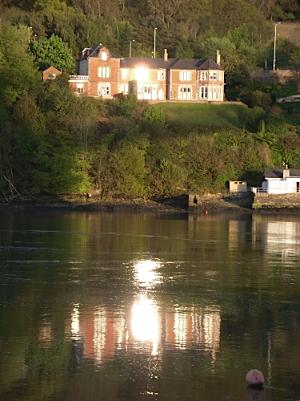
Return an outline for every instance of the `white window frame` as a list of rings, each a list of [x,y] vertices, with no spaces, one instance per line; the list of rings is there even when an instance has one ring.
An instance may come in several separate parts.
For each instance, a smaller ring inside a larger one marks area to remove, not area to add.
[[[119,86],[119,92],[124,94],[125,95],[129,94],[128,93],[128,84],[126,83],[120,83]]]
[[[124,68],[120,70],[121,72],[121,80],[128,80],[129,74],[129,70],[127,67],[126,69]]]
[[[108,58],[107,53],[108,52],[102,51],[101,51],[101,60],[103,61],[107,61]]]
[[[208,79],[208,75],[209,77],[208,71],[202,71],[201,74],[201,80],[203,80],[207,81]]]
[[[208,100],[208,86],[200,86],[199,91],[199,95],[200,99],[206,100],[207,98]]]
[[[181,70],[179,74],[179,77],[180,81],[191,81],[192,79],[192,71],[188,70]]]
[[[99,67],[98,68],[98,77],[101,78],[110,78],[110,67],[108,66],[101,66]]]
[[[209,76],[210,80],[216,80],[218,79],[218,75],[216,71],[210,71],[210,72]]]
[[[164,70],[158,70],[157,73],[157,80],[164,81],[166,80],[166,71]]]
[[[81,83],[77,83],[76,86],[76,93],[79,94],[83,94],[84,85]]]
[[[192,86],[188,86],[182,85],[183,86],[179,86],[178,91],[178,99],[185,100],[191,100],[192,98]],[[190,95],[187,95],[188,94]]]
[[[111,84],[108,82],[100,82],[102,83],[98,83],[97,92],[98,96],[101,97],[105,98],[107,97],[111,97]]]

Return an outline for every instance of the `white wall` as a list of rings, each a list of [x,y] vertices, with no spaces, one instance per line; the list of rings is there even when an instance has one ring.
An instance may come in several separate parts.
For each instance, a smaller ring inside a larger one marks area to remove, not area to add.
[[[266,179],[267,186],[264,181],[262,188],[266,189],[269,194],[280,194],[293,193],[297,193],[297,183],[298,181],[300,186],[300,178],[289,177],[286,179]]]

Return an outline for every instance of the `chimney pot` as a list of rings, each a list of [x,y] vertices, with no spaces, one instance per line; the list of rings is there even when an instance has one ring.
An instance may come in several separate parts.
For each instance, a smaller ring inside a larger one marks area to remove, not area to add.
[[[164,61],[168,61],[168,53],[167,49],[164,49]]]
[[[284,170],[283,171],[283,179],[284,179],[290,176],[290,171],[288,167],[286,166]]]

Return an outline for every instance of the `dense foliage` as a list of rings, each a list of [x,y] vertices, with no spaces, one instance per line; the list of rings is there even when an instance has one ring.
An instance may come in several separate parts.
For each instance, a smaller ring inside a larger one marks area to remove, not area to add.
[[[185,0],[29,0],[1,0],[0,10],[3,21],[31,26],[37,42],[54,34],[61,38],[73,52],[75,58],[83,48],[100,42],[104,43],[121,56],[127,55],[129,50],[129,41],[134,38],[133,55],[151,55],[153,44],[153,28],[158,26],[157,49],[161,54],[164,48],[168,48],[171,56],[199,57],[208,53],[214,53],[218,47],[221,51],[226,69],[231,70],[242,64],[251,67],[258,64],[263,66],[266,58],[271,66],[272,56],[268,51],[273,32],[270,20],[298,19],[299,6],[296,0]],[[294,46],[289,52],[295,52]]]
[[[279,89],[273,86],[258,85],[250,79],[249,71],[264,63],[264,59],[270,57],[272,26],[268,18],[297,18],[299,10],[296,1],[196,0],[107,1],[97,0],[7,0],[0,3],[2,21],[0,25],[0,191],[3,197],[11,197],[47,193],[80,193],[96,190],[104,197],[147,197],[171,195],[187,191],[222,190],[229,179],[244,178],[256,180],[266,166],[282,166],[283,162],[297,168],[300,164],[297,110],[290,109],[284,111],[274,108],[274,98]],[[42,83],[38,70],[52,64],[66,71],[72,71],[76,56],[82,48],[100,41],[120,55],[128,54],[129,40],[135,38],[133,49],[135,55],[151,55],[153,26],[159,26],[158,49],[168,48],[171,56],[199,57],[221,48],[224,64],[227,71],[228,97],[234,99],[240,96],[252,109],[241,106],[214,109],[204,105],[194,110],[185,121],[184,106],[152,106],[138,102],[133,98],[104,102],[99,100],[75,97],[70,93],[65,75],[52,82]],[[300,50],[294,46],[287,56],[296,66]]]

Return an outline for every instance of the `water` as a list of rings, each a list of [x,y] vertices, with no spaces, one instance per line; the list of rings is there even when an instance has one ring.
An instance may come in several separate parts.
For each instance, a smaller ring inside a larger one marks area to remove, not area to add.
[[[134,213],[84,213],[31,211],[10,213],[1,211],[0,219],[0,400],[105,401],[171,400],[236,401],[250,400],[289,401],[300,400],[300,216],[189,216]],[[268,386],[262,393],[245,391],[244,374],[253,366],[264,372]]]

